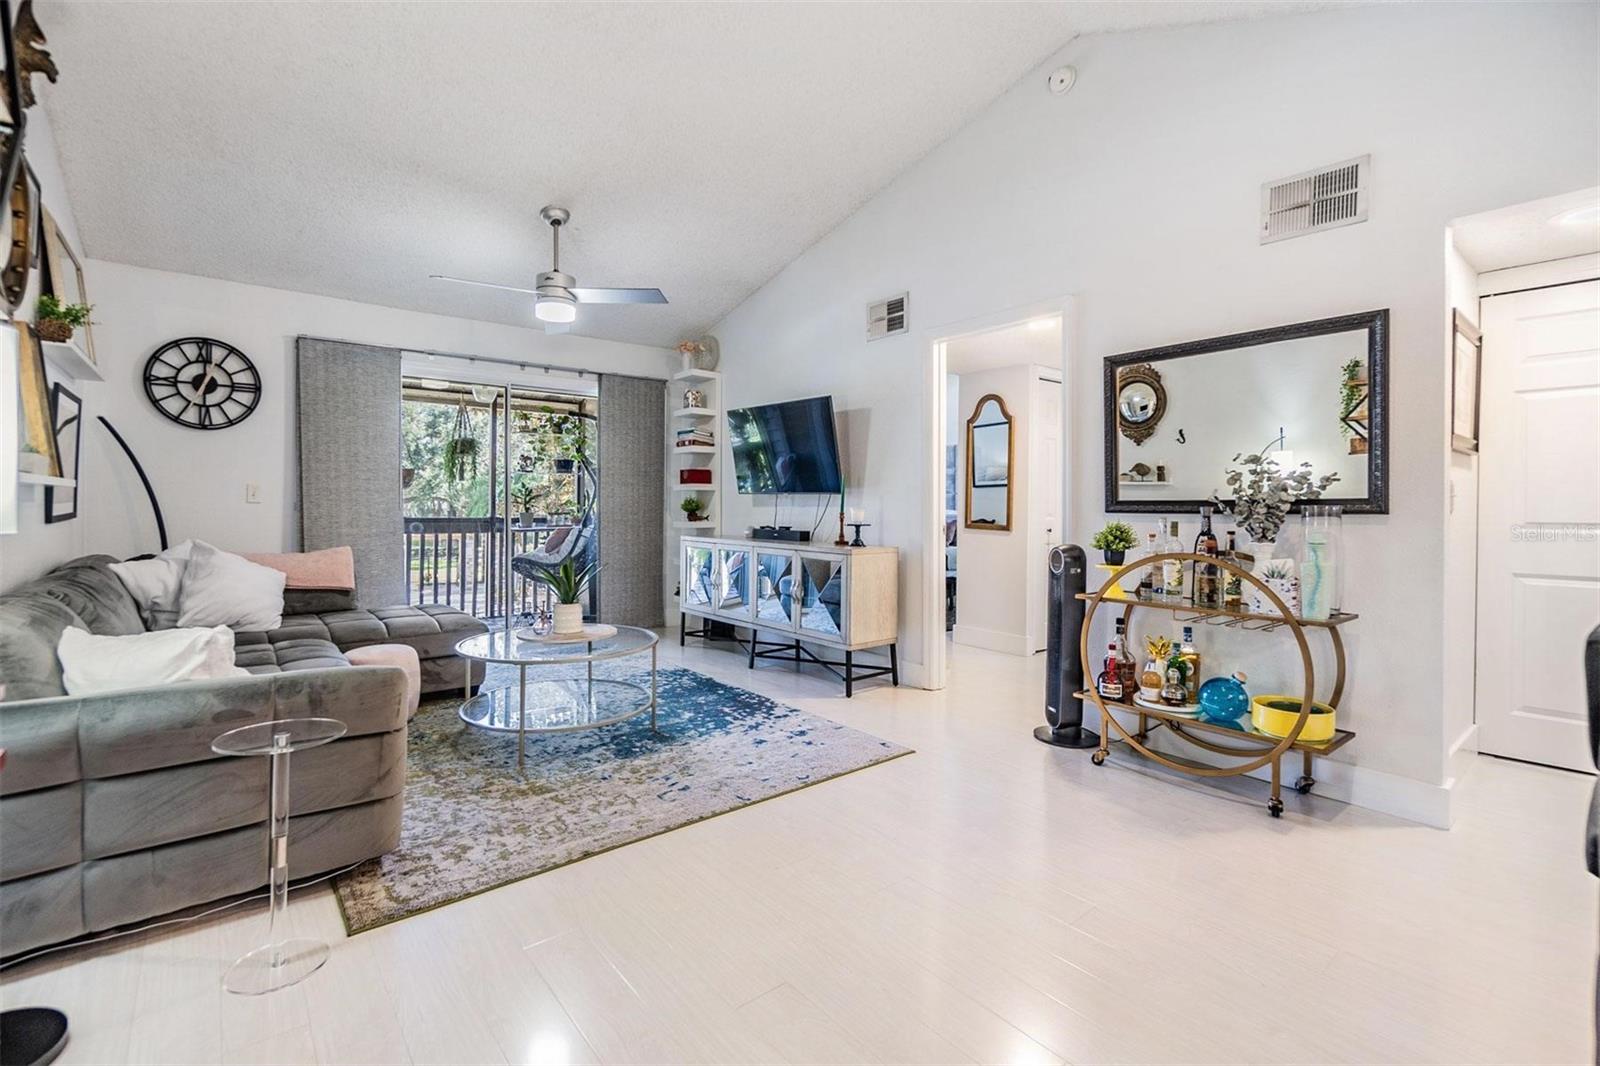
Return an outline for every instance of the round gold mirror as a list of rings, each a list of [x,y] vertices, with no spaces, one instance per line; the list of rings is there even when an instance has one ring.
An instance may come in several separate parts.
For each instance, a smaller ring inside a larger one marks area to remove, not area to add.
[[[1118,376],[1116,411],[1120,432],[1137,445],[1150,437],[1165,413],[1166,397],[1159,373],[1147,363],[1125,368]]]

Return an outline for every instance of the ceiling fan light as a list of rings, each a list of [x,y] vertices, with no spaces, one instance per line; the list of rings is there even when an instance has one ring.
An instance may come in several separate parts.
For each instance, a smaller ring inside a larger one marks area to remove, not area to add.
[[[540,321],[554,323],[573,323],[576,318],[576,301],[567,297],[541,295],[537,301],[534,310],[535,315]]]

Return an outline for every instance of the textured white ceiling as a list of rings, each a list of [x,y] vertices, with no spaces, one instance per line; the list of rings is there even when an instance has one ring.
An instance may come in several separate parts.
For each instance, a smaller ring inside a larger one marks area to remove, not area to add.
[[[35,79],[54,127],[86,253],[96,258],[515,325],[531,322],[529,298],[428,281],[435,272],[527,285],[548,265],[548,237],[535,213],[554,201],[574,211],[563,241],[563,266],[587,286],[660,286],[669,307],[586,307],[575,333],[664,346],[702,331],[1075,34],[1253,15],[1327,5],[1288,3],[765,3],[761,4],[41,3],[37,13],[62,74],[55,87]]]

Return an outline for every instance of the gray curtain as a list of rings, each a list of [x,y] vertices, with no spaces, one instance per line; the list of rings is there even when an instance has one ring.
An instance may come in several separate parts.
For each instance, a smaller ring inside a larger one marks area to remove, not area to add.
[[[298,409],[302,548],[307,551],[350,544],[354,552],[358,605],[370,609],[406,603],[406,588],[400,472],[401,361],[399,350],[302,337],[297,339]]]
[[[608,623],[653,627],[663,625],[663,503],[665,491],[665,381],[614,375],[602,375],[599,398],[599,534],[601,570],[599,619]]]

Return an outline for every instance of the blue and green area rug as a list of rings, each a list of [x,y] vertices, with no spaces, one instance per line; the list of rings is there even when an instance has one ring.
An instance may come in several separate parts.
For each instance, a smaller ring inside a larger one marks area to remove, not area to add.
[[[465,728],[458,717],[459,697],[426,701],[410,724],[402,836],[399,848],[336,879],[335,887],[348,933],[358,933],[624,845],[910,753],[908,749],[680,667],[660,671],[658,734],[651,734],[648,713],[606,728],[528,738],[525,771],[516,769],[516,736]],[[494,688],[511,681],[498,670],[487,681]],[[613,674],[648,684],[648,673]]]

